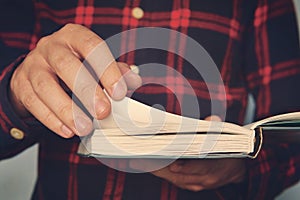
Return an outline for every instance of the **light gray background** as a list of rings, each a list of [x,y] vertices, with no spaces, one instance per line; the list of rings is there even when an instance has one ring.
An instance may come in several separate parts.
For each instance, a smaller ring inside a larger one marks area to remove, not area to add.
[[[0,161],[0,200],[29,200],[34,186],[37,174],[37,155],[38,145],[35,145],[29,149],[11,159]],[[276,200],[296,200],[300,199],[300,183],[299,183],[282,193]],[[298,13],[297,13],[299,20],[300,16],[300,12],[299,14],[300,6],[300,0],[294,0]],[[250,109],[247,121],[251,118],[251,109]],[[251,106],[249,107],[253,108],[253,101]],[[299,35],[300,37],[300,30]]]

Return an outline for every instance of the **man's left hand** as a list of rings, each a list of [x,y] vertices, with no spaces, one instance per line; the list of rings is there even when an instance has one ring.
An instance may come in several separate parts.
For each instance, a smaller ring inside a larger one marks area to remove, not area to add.
[[[205,160],[178,160],[174,162],[168,166],[158,170],[151,172],[155,175],[166,180],[183,189],[194,191],[200,191],[200,190],[217,188],[230,183],[237,183],[243,181],[245,177],[246,171],[245,164],[243,159],[223,159]],[[130,167],[139,170],[144,171],[155,164],[153,160],[136,160],[132,159],[130,163]]]
[[[152,174],[164,179],[183,189],[194,191],[200,191],[206,189],[212,189],[216,188],[232,183],[237,183],[243,181],[245,178],[246,172],[246,168],[244,159],[225,158],[227,159],[210,159],[206,160],[202,159],[192,160],[178,160],[167,166],[163,168],[158,170],[152,171]],[[147,160],[148,159],[142,160],[134,159],[130,161],[130,167],[134,169],[147,172],[156,167],[161,165],[161,161]],[[213,121],[220,121],[220,118],[217,116],[209,116],[204,120]]]

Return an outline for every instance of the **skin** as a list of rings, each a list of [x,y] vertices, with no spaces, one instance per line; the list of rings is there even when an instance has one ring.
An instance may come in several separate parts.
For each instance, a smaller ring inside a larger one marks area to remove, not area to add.
[[[213,160],[177,160],[168,166],[158,170],[152,172],[152,174],[166,180],[183,189],[190,190],[196,192],[203,190],[210,189],[214,189],[225,185],[231,183],[237,183],[241,182],[245,179],[246,169],[244,161],[241,159],[215,159]],[[136,170],[145,171],[149,171],[146,169],[151,169],[155,166],[160,164],[152,160],[139,160],[135,159],[130,161],[130,167]]]
[[[85,113],[74,104],[60,83],[61,82],[73,91],[90,113],[97,119],[104,119],[110,112],[110,103],[106,95],[103,90],[86,68],[82,67],[82,59],[88,61],[100,80],[101,84],[111,97],[116,100],[122,99],[126,94],[127,90],[127,86],[134,88],[141,85],[141,78],[130,71],[128,66],[124,63],[117,63],[113,58],[108,48],[100,37],[88,29],[80,25],[68,24],[51,35],[42,38],[38,43],[35,49],[32,50],[14,72],[10,84],[10,97],[17,112],[22,116],[28,116],[30,113],[55,133],[65,138],[70,138],[75,134],[81,136],[89,134],[92,130],[92,122]],[[104,59],[97,59],[99,57]]]
[[[12,104],[19,115],[23,117],[32,115],[40,121],[51,130],[62,137],[69,138],[75,135],[82,136],[88,135],[92,130],[92,121],[72,100],[66,93],[66,88],[70,89],[77,96],[88,111],[95,119],[102,119],[109,115],[111,109],[109,99],[103,91],[103,87],[110,97],[116,100],[122,99],[126,94],[128,88],[138,88],[141,84],[141,78],[130,70],[127,64],[123,63],[119,63],[114,60],[109,49],[98,35],[80,25],[68,24],[51,35],[41,38],[36,47],[29,53],[21,64],[15,70],[11,79],[9,92]],[[245,175],[245,168],[243,160],[233,159],[222,159],[218,160],[197,160],[177,161],[162,169],[152,172],[155,175],[169,181],[182,188],[194,191],[198,191],[204,189],[215,188],[227,184],[242,181]],[[148,166],[154,163],[149,161],[138,162],[134,160],[129,163],[132,168],[144,170]],[[87,68],[82,67],[82,60],[87,60],[96,75],[96,80]]]
[[[210,160],[200,159],[194,160],[177,160],[171,164],[161,169],[152,172],[154,175],[164,179],[183,189],[190,190],[196,192],[203,190],[210,189],[214,189],[225,185],[231,183],[237,183],[242,182],[245,178],[246,174],[246,170],[245,161],[242,159],[216,159]],[[160,166],[159,161],[147,160],[140,160],[134,159],[130,161],[130,167],[136,170],[143,171],[148,171],[155,168],[155,166]],[[209,116],[204,120],[217,121],[222,121],[218,116]]]

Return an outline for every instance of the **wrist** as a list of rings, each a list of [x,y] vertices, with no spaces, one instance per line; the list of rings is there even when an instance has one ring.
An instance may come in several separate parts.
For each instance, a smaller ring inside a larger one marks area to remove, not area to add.
[[[9,87],[8,92],[8,98],[11,104],[13,109],[16,113],[17,114],[22,118],[25,118],[31,116],[31,115],[21,102],[19,101],[13,92],[12,93],[11,87]]]

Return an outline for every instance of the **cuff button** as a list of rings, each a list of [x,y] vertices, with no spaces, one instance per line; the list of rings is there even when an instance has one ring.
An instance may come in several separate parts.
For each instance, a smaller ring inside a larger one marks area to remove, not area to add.
[[[18,140],[22,140],[24,137],[24,132],[19,129],[16,128],[12,128],[10,131],[10,135],[14,138]]]
[[[141,8],[137,7],[136,7],[132,9],[132,15],[134,18],[139,20],[139,19],[143,18],[144,14],[144,12]]]

